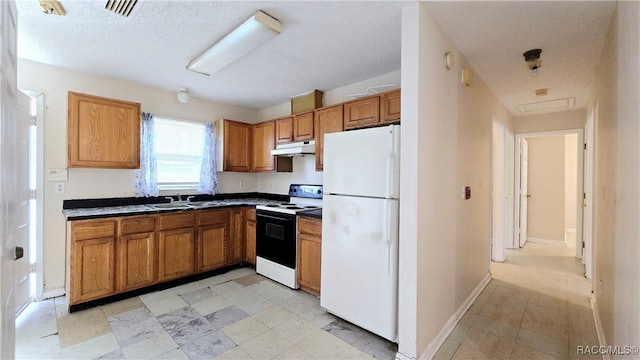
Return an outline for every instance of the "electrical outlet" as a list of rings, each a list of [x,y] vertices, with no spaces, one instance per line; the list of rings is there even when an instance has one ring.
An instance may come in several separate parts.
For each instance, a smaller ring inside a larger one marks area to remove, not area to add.
[[[239,184],[239,186],[242,190],[244,187],[244,181],[240,181]]]
[[[263,189],[264,185],[265,184],[261,181],[258,181],[257,184],[257,188],[259,189]]]
[[[63,182],[58,182],[56,183],[55,184],[55,192],[61,194],[65,192],[65,183]]]

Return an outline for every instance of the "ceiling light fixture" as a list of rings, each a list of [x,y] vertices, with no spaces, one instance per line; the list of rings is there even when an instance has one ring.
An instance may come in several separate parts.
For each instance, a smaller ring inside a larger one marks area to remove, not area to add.
[[[178,101],[182,103],[186,103],[189,102],[191,96],[189,90],[186,88],[180,88],[178,92],[177,93],[177,97]]]
[[[256,13],[234,30],[209,48],[187,65],[187,69],[196,72],[209,75],[219,70],[277,35],[281,33],[281,25],[279,21],[259,9]]]
[[[541,49],[531,49],[533,50],[526,51],[523,55],[528,66],[531,71],[533,77],[537,77],[539,68],[542,66],[542,60],[540,60],[540,56],[542,51]]]

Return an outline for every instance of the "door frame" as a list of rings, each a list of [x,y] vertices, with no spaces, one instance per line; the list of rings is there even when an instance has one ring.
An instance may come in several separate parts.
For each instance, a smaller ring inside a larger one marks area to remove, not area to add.
[[[35,291],[33,295],[36,300],[42,300],[44,297],[44,269],[43,265],[44,237],[44,130],[44,93],[40,91],[24,90],[20,90],[35,100],[36,113],[35,117],[36,125],[36,204],[36,238],[35,249],[31,249],[31,254],[35,254]]]
[[[584,254],[581,260],[585,266],[585,277],[591,280],[593,275],[593,225],[594,209],[593,205],[594,185],[595,174],[594,170],[595,158],[595,125],[598,112],[598,104],[596,103],[587,117],[585,125],[585,132],[584,167],[584,177],[583,181],[584,185],[584,210],[583,234]]]
[[[508,227],[511,222],[507,220],[509,216],[508,188],[508,175],[510,167],[508,161],[507,136],[508,132],[506,126],[494,116],[492,116],[491,164],[491,187],[490,238],[490,257],[491,261],[501,262],[505,262],[505,249],[507,246],[507,234],[509,234]]]
[[[584,129],[571,129],[540,132],[522,133],[516,134],[516,143],[520,143],[520,139],[534,137],[538,137],[575,134],[578,136],[577,144],[578,148],[577,155],[577,175],[580,177],[577,179],[576,194],[576,257],[581,259],[583,250],[582,246],[578,246],[583,242],[583,229],[584,209],[582,200],[584,195],[584,178],[589,175],[584,173]],[[519,193],[520,173],[520,163],[518,160],[520,157],[520,148],[516,145],[515,150],[516,168],[515,175],[516,179],[514,189],[514,197]],[[515,200],[514,218],[520,215],[520,202]],[[514,227],[514,238],[519,231],[519,227]]]

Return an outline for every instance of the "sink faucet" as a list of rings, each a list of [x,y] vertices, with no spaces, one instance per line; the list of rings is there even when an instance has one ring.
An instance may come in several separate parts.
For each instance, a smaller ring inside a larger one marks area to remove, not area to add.
[[[166,197],[163,198],[170,200],[170,203],[173,203],[174,202],[174,198],[170,196]]]
[[[187,196],[186,202],[187,200],[187,202],[191,202],[193,198],[194,200],[195,196],[191,195],[193,196]]]

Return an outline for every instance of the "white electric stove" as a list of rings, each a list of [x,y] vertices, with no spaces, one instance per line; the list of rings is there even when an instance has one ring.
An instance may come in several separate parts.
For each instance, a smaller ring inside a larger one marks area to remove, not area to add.
[[[294,289],[298,288],[296,272],[296,254],[297,214],[307,211],[322,209],[322,196],[323,190],[322,185],[313,185],[291,184],[289,190],[290,201],[286,203],[263,205],[256,206],[256,219],[257,223],[256,236],[256,272],[262,275]]]

